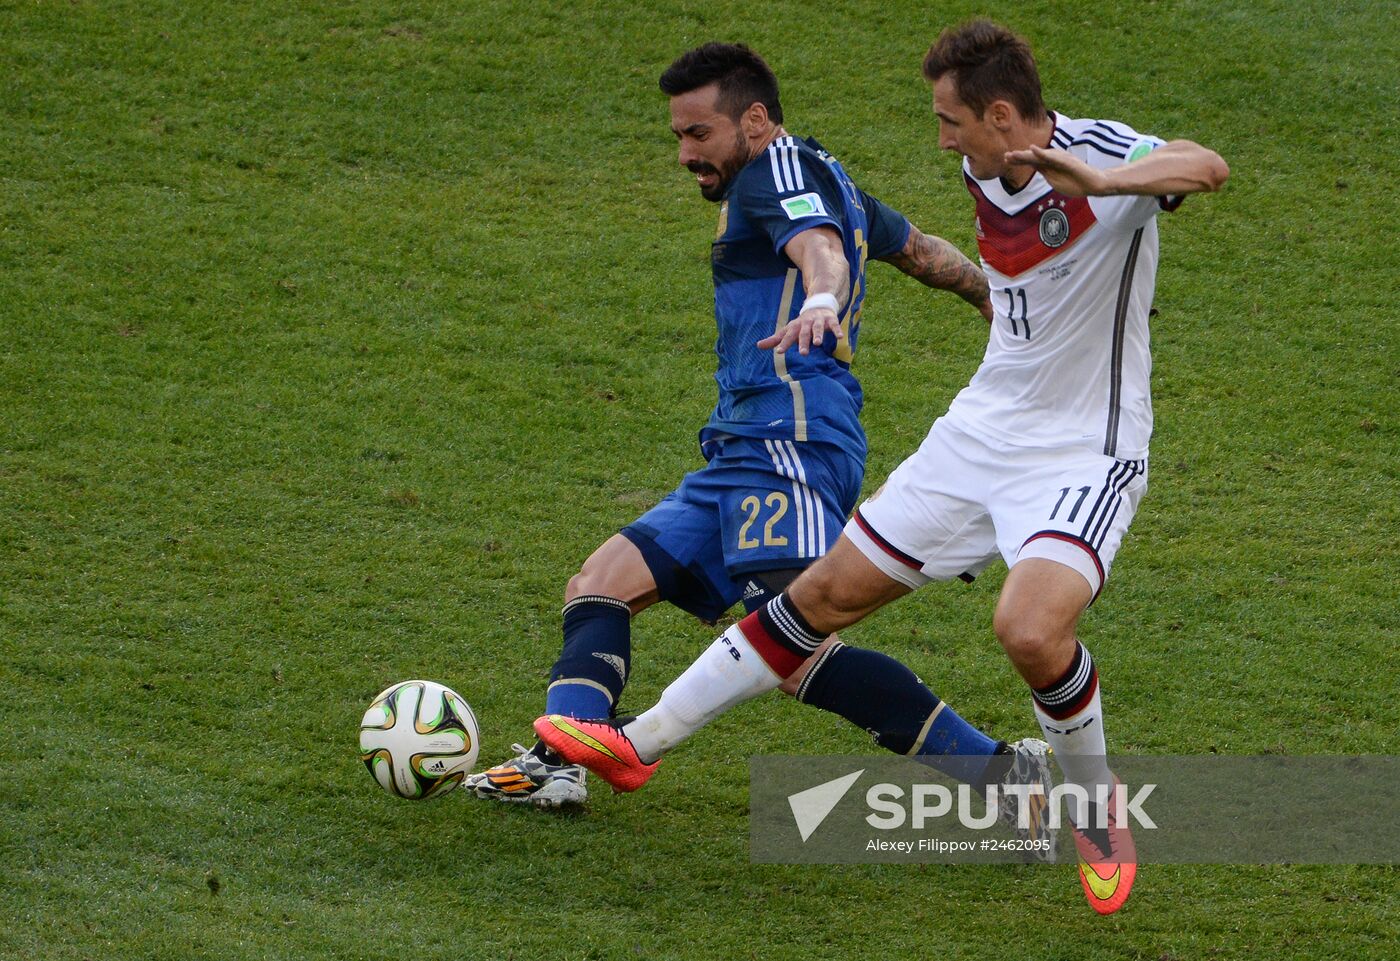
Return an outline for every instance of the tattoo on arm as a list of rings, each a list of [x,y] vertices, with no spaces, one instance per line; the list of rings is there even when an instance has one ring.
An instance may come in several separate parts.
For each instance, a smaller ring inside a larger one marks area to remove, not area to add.
[[[982,305],[990,295],[986,275],[953,245],[938,237],[924,234],[914,227],[902,251],[884,258],[902,271],[930,287],[954,292],[973,305]]]

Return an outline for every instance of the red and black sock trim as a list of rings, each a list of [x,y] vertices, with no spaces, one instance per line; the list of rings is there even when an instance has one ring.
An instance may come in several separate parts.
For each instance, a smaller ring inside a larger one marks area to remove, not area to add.
[[[738,626],[749,642],[769,666],[781,677],[787,678],[806,660],[827,637],[810,626],[797,608],[784,594],[780,594],[763,607],[743,619]]]
[[[1064,720],[1077,714],[1087,707],[1098,689],[1098,677],[1096,668],[1089,653],[1082,643],[1077,642],[1074,657],[1066,672],[1058,679],[1047,687],[1033,689],[1034,700],[1047,715],[1058,720]]]

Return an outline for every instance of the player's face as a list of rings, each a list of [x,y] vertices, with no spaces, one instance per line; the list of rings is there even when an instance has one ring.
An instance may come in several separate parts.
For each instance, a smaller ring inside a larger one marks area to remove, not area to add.
[[[975,111],[960,100],[956,92],[954,75],[950,72],[942,75],[933,85],[933,107],[938,120],[940,148],[955,151],[967,158],[973,177],[985,180],[1000,176],[1006,171],[1004,155],[1008,148],[1004,135],[992,122],[990,109],[979,118]]]
[[[694,174],[703,197],[711,201],[721,200],[733,178],[749,161],[747,139],[738,122],[716,109],[719,88],[716,83],[670,98],[671,128],[679,142],[678,162]]]

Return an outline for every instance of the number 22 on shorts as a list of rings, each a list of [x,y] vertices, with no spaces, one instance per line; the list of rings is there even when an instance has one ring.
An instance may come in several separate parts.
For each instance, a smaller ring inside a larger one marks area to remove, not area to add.
[[[789,542],[786,536],[774,533],[775,526],[787,513],[789,506],[788,498],[784,493],[775,491],[770,493],[761,501],[757,495],[750,495],[744,498],[740,506],[747,516],[738,533],[738,549],[752,549],[760,546],[760,540],[751,534],[751,530],[759,518],[763,508],[767,507],[770,513],[762,527],[762,546],[769,547],[786,546]]]

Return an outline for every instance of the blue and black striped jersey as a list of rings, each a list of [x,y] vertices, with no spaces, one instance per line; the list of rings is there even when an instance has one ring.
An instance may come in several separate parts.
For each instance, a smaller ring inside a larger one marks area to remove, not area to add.
[[[738,173],[726,194],[712,252],[717,340],[719,400],[700,442],[727,435],[835,443],[859,459],[865,456],[865,438],[858,417],[862,404],[861,386],[849,370],[857,344],[868,257],[885,257],[902,249],[912,228],[904,217],[858,188],[835,159],[812,139],[780,137]],[[758,349],[756,342],[782,328],[799,313],[805,295],[801,273],[782,249],[800,231],[824,226],[839,232],[850,268],[850,295],[841,316],[845,338],[830,335],[805,357],[794,347],[782,353]]]

